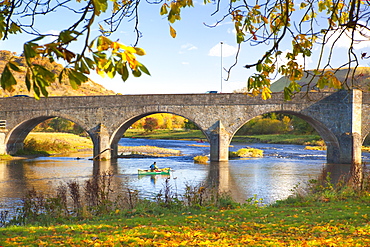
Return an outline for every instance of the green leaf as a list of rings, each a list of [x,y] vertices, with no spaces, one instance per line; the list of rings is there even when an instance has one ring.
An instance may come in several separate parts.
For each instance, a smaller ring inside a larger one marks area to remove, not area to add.
[[[89,68],[84,61],[84,60],[81,59],[80,62],[80,67],[79,71],[85,74],[90,74],[90,72]]]
[[[1,83],[1,87],[6,90],[10,92],[11,92],[15,89],[13,89],[13,85],[16,85],[17,83],[15,79],[8,66],[9,65],[6,65],[1,75],[0,81]]]
[[[262,63],[258,63],[256,67],[256,70],[259,72],[263,71],[262,70]]]
[[[127,67],[126,64],[127,63],[123,64],[121,69],[119,70],[119,74],[121,74],[121,77],[123,81],[126,81],[127,80],[129,76],[129,72]]]
[[[105,12],[107,10],[108,6],[107,0],[92,0],[94,7],[94,14],[98,16],[103,12]]]
[[[43,77],[39,76],[37,77],[36,78],[36,82],[38,86],[41,91],[42,94],[47,97],[48,95],[48,93],[46,89],[46,86],[49,86],[48,81],[46,81]]]
[[[31,89],[31,74],[30,69],[27,69],[26,75],[25,77],[25,81],[28,91],[32,90]]]
[[[75,33],[75,32],[67,30],[63,30],[65,31],[61,31],[59,35],[59,40],[64,43],[68,43],[75,39],[75,37],[71,35],[73,34],[71,33]]]
[[[72,88],[76,90],[81,84],[87,81],[88,81],[88,77],[81,73],[72,69],[66,69],[66,71],[65,71],[68,76],[70,84],[71,84]]]
[[[95,69],[95,64],[93,60],[87,57],[83,57],[83,58],[90,69]]]
[[[138,63],[138,68],[143,72],[148,75],[150,75],[150,74],[149,70],[143,65],[144,64]]]
[[[13,61],[9,61],[8,64],[8,65],[10,68],[11,69],[17,72],[21,72],[21,70],[18,66],[18,63]]]
[[[34,83],[33,86],[34,93],[35,99],[39,100],[40,98],[40,91],[37,85]]]
[[[285,87],[284,90],[284,96],[285,100],[291,100],[292,91],[287,87]]]
[[[137,69],[138,70],[133,70],[132,73],[135,77],[140,77],[142,73],[141,72],[141,71]]]

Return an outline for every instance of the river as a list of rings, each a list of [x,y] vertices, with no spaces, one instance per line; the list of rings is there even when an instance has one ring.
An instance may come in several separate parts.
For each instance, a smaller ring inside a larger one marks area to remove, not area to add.
[[[141,197],[152,198],[164,188],[164,181],[169,176],[137,176],[137,169],[147,169],[152,162],[156,161],[159,167],[169,167],[173,170],[170,177],[170,186],[175,193],[182,194],[186,185],[196,185],[210,181],[216,181],[220,189],[230,192],[236,201],[242,202],[254,196],[262,199],[265,204],[272,203],[278,200],[287,198],[291,194],[294,187],[299,185],[304,187],[310,179],[316,179],[322,175],[324,170],[332,172],[334,177],[350,169],[348,165],[326,164],[326,151],[305,150],[304,146],[296,145],[266,144],[254,144],[232,143],[229,150],[234,151],[247,146],[264,150],[264,158],[251,158],[231,160],[227,162],[213,162],[207,165],[193,163],[193,157],[199,155],[209,155],[209,147],[189,146],[193,144],[201,144],[194,141],[166,140],[154,140],[122,138],[118,144],[125,146],[141,146],[145,145],[162,147],[181,150],[184,156],[157,158],[121,159],[116,161],[94,162],[90,159],[93,153],[82,153],[59,156],[45,157],[24,160],[0,161],[0,210],[8,210],[18,205],[27,191],[33,188],[46,194],[53,193],[58,184],[76,180],[81,182],[102,171],[111,170],[115,175],[116,187],[123,189],[128,188],[138,190]],[[364,153],[363,161],[368,162],[370,158],[369,153]]]

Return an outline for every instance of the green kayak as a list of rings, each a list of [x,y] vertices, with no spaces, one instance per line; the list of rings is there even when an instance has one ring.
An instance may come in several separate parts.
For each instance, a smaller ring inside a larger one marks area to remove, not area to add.
[[[149,169],[138,169],[138,174],[141,175],[169,175],[170,173],[170,168],[163,168],[161,169],[157,169],[153,171],[152,171]]]

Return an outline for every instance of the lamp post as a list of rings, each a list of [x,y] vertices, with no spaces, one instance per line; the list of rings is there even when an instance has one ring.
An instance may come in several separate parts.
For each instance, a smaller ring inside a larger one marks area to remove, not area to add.
[[[223,42],[220,42],[221,56],[221,69],[220,73],[221,85],[221,89],[220,93],[222,93],[223,87],[222,89],[223,79],[223,57],[222,50],[223,50],[222,48]]]

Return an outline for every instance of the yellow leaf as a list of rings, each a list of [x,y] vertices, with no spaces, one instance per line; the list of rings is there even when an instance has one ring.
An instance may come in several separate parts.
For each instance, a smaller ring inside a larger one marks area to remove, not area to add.
[[[269,88],[268,87],[264,87],[262,90],[262,92],[261,96],[263,100],[267,100],[267,99],[271,98],[271,92]]]
[[[174,38],[176,38],[176,31],[170,24],[170,35]]]

